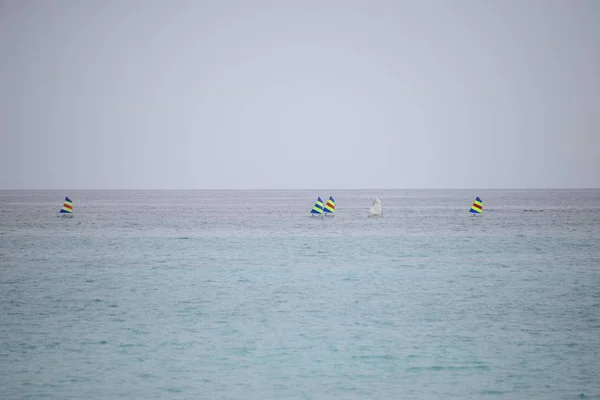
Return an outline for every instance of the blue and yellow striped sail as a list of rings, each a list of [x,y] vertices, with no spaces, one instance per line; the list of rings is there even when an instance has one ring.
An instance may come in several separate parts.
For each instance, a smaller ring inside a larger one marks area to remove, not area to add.
[[[65,197],[65,200],[63,205],[60,211],[60,213],[65,213],[72,214],[73,212],[73,204],[71,200],[67,197]]]
[[[333,214],[335,211],[335,201],[333,197],[331,196],[330,196],[324,208],[324,212],[328,214]]]
[[[322,199],[319,196],[318,198],[312,210],[311,209],[311,214],[321,215],[323,212],[323,208],[324,208]]]
[[[470,210],[471,213],[477,214],[481,214],[483,211],[482,200],[478,197],[477,196]]]

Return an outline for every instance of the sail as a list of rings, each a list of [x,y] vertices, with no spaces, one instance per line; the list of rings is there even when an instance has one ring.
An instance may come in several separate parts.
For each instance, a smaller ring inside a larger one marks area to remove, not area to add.
[[[478,197],[477,196],[470,210],[471,213],[477,214],[481,214],[483,211],[482,200]]]
[[[65,200],[63,205],[60,211],[60,213],[65,213],[72,214],[73,212],[73,204],[71,200],[67,197],[65,197]]]
[[[335,210],[335,201],[333,197],[331,196],[330,196],[324,208],[324,212],[327,214],[334,214]]]
[[[318,198],[312,210],[311,209],[311,214],[321,215],[323,212],[323,202],[321,198],[319,196]]]
[[[369,211],[371,216],[381,216],[383,215],[382,204],[381,200],[379,198],[375,198],[371,206]]]

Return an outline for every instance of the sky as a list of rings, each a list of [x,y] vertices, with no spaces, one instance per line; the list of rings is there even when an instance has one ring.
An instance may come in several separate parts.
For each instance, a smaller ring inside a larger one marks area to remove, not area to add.
[[[0,189],[218,189],[521,188],[600,188],[600,0],[464,0],[274,1],[34,0],[0,0]]]

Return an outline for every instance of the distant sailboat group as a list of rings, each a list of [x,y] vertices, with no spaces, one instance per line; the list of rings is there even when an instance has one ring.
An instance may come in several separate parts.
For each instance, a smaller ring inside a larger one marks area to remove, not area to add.
[[[319,195],[311,211],[311,216],[321,216],[319,217],[329,216],[333,217],[335,213],[336,203],[334,198],[331,195],[325,205]],[[383,212],[382,201],[377,197],[372,200],[372,204],[369,209],[368,217],[383,217]],[[73,217],[73,201],[66,196],[63,205],[59,212],[59,216],[66,217]],[[483,213],[483,203],[480,197],[478,195],[470,208],[470,212],[476,215]]]
[[[320,196],[319,196],[316,202],[311,211],[311,216],[334,216],[335,210],[335,206],[336,204],[334,199],[331,195],[326,203],[327,204],[323,205],[323,201]]]
[[[322,216],[329,215],[333,216],[335,211],[335,200],[331,195],[325,206],[321,197],[318,197],[316,202],[311,211],[311,216]],[[377,197],[372,200],[372,204],[369,209],[368,217],[383,217],[383,211],[382,202],[380,198]],[[471,206],[470,212],[476,215],[483,213],[483,203],[480,197],[478,195]]]

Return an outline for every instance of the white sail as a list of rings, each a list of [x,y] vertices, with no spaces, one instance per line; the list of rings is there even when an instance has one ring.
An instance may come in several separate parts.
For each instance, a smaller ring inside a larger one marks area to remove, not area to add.
[[[380,199],[375,197],[369,211],[371,217],[372,216],[383,216],[382,203]]]

